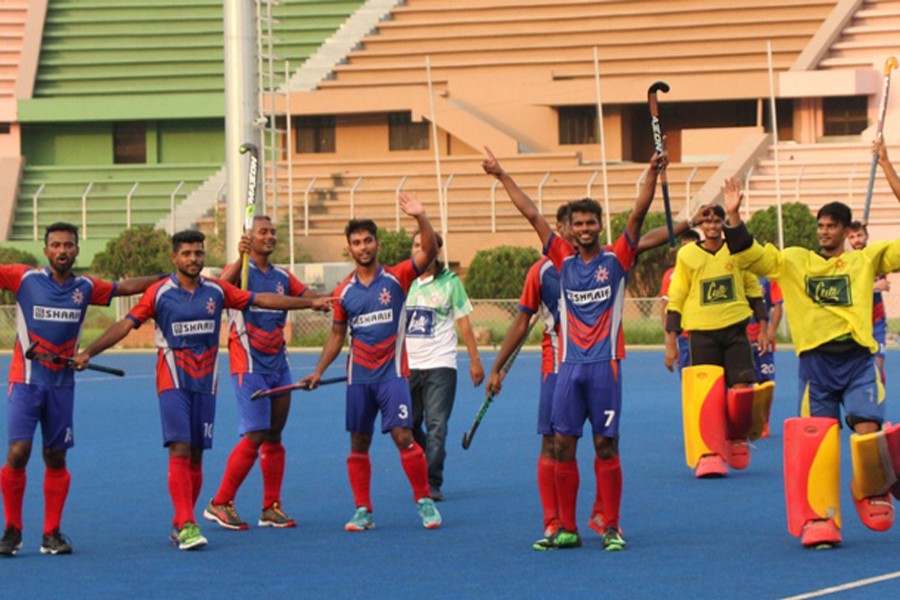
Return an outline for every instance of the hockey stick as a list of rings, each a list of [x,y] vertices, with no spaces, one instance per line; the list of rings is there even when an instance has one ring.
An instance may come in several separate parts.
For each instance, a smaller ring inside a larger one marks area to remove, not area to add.
[[[70,366],[74,363],[73,359],[69,357],[63,357],[56,353],[44,352],[39,352],[35,350],[39,342],[35,342],[25,351],[25,358],[29,360],[35,360],[57,364],[66,364]],[[120,369],[99,365],[89,364],[84,367],[87,369],[105,373],[121,377],[125,377],[125,372]]]
[[[489,394],[480,406],[473,422],[468,431],[463,434],[462,445],[463,449],[468,449],[478,428],[494,398],[494,394]],[[540,318],[536,313],[532,318],[528,326],[526,333],[518,344],[513,352],[502,366],[500,372],[504,376],[510,370],[535,325]]]
[[[297,382],[292,384],[269,389],[259,390],[255,392],[250,396],[250,400],[254,401],[262,398],[296,390],[302,390],[309,391],[309,387],[308,383],[302,382]],[[320,379],[318,386],[347,382],[347,377],[336,377],[334,378]]]
[[[653,134],[655,150],[658,154],[662,155],[665,151],[659,115],[657,92],[668,93],[670,89],[666,82],[658,81],[651,85],[648,91],[648,101],[651,118],[651,125]],[[669,246],[675,248],[675,241],[673,220],[666,172],[663,166],[659,171],[659,178],[663,192],[665,215],[669,242]]]
[[[891,70],[898,68],[898,59],[892,56],[885,61],[883,87],[878,119],[876,129],[876,140],[882,139],[884,122],[888,99],[890,86],[890,78]],[[879,152],[876,148],[873,153],[867,189],[862,222],[868,224],[879,156]]]
[[[244,226],[244,232],[252,231],[253,224],[256,208],[259,153],[257,146],[251,143],[246,143],[241,146],[239,150],[241,154],[250,152],[250,159],[248,173],[248,178]],[[241,278],[241,289],[248,290],[249,274],[249,255],[245,253],[242,257]]]

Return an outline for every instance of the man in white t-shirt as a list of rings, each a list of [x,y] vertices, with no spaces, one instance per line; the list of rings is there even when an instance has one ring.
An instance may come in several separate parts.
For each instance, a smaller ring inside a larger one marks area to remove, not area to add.
[[[407,296],[406,309],[406,346],[410,371],[409,379],[413,410],[413,432],[416,442],[425,449],[431,497],[437,502],[445,499],[441,491],[448,424],[454,403],[457,379],[457,336],[454,324],[458,325],[470,357],[470,376],[476,388],[483,382],[484,374],[468,314],[474,310],[462,283],[456,275],[436,259],[412,285]],[[418,233],[414,238],[412,253],[413,257],[422,252]],[[442,246],[442,239],[437,235],[438,247]],[[426,431],[421,429],[424,420]]]

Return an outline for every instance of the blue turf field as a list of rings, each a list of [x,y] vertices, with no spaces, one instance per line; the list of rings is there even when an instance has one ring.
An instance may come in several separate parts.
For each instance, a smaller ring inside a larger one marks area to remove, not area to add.
[[[684,464],[677,377],[665,371],[660,352],[631,352],[624,364],[625,382],[622,451],[625,479],[622,524],[629,546],[625,553],[602,553],[598,536],[584,526],[585,548],[539,554],[529,546],[542,532],[535,477],[539,440],[535,431],[539,355],[524,352],[507,379],[504,392],[487,415],[469,451],[458,445],[483,396],[463,379],[452,420],[443,504],[444,526],[432,532],[422,529],[394,445],[384,436],[373,444],[373,493],[377,529],[357,535],[341,529],[354,510],[344,465],[349,445],[344,428],[342,385],[296,395],[285,438],[288,465],[282,503],[300,523],[298,529],[278,531],[253,527],[247,532],[228,532],[202,520],[210,546],[194,554],[176,551],[167,541],[172,510],[166,486],[166,454],[161,446],[153,376],[154,358],[149,355],[104,355],[101,362],[127,370],[126,380],[93,373],[78,374],[75,440],[69,462],[73,477],[62,528],[72,539],[76,553],[65,558],[39,555],[43,469],[37,452],[31,459],[25,505],[25,544],[16,559],[0,561],[3,598],[131,596],[178,598],[264,597],[269,598],[330,597],[531,598],[540,596],[646,598],[776,598],[898,571],[898,529],[879,535],[862,527],[849,500],[849,457],[844,433],[844,546],[828,553],[804,550],[786,531],[781,468],[780,426],[774,425],[773,438],[757,443],[750,469],[720,481],[696,481]],[[229,380],[222,377],[214,448],[205,459],[206,479],[198,513],[215,490],[236,435],[236,414]],[[793,414],[796,391],[796,358],[780,351],[774,424]],[[259,468],[253,471],[237,497],[237,508],[245,519],[255,523],[261,495]],[[589,444],[581,444],[580,523],[585,523],[595,491]],[[896,579],[840,594],[841,598],[900,596],[900,580]],[[889,402],[900,396],[900,376],[894,376],[899,355],[887,355]],[[294,356],[295,375],[307,373],[317,356]],[[5,376],[10,358],[0,356],[0,368]],[[2,410],[0,429],[5,432],[6,412]]]

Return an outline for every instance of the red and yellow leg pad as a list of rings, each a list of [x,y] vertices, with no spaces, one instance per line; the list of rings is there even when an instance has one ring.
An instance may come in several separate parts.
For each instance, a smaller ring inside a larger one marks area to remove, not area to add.
[[[695,468],[703,455],[718,454],[723,457],[728,457],[728,446],[726,438],[726,395],[724,369],[718,366],[708,365],[699,365],[684,368],[682,372],[682,400],[686,463],[689,467]]]
[[[837,526],[841,527],[840,506],[840,450],[839,423],[837,419],[818,417],[797,417],[786,420],[784,426],[784,471],[788,526],[790,533],[798,538],[802,535],[804,526],[808,521],[832,519]]]
[[[769,421],[771,408],[774,396],[775,386],[775,381],[769,381],[753,386],[752,426],[748,436],[750,440],[756,440],[761,438],[768,425]]]
[[[735,469],[746,469],[750,463],[750,449],[748,438],[753,426],[753,411],[754,387],[743,387],[727,389],[726,402],[726,416],[727,430],[726,435],[729,445],[729,454],[724,456],[729,466]]]
[[[893,525],[894,511],[889,491],[897,485],[900,462],[900,426],[889,426],[884,430],[866,434],[852,434],[850,440],[853,475],[851,490],[855,507],[862,521],[867,527],[876,531],[885,531]]]

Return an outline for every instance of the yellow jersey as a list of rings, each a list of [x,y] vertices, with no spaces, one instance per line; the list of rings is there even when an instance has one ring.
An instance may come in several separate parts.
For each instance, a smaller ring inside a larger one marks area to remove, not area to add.
[[[900,270],[900,240],[874,242],[862,250],[845,252],[836,257],[826,258],[814,251],[799,247],[791,247],[781,251],[771,244],[764,246],[755,241],[751,247],[732,256],[739,266],[761,276],[776,280],[781,286],[792,339],[797,355],[848,334],[860,345],[868,348],[874,354],[879,348],[873,336],[872,320],[874,280],[877,276]]]
[[[690,331],[715,330],[724,328],[750,318],[753,313],[747,298],[762,298],[762,288],[757,278],[750,273],[739,268],[725,243],[715,252],[705,249],[701,242],[684,246],[679,250],[668,293],[669,299],[666,312],[680,312],[682,329]]]

